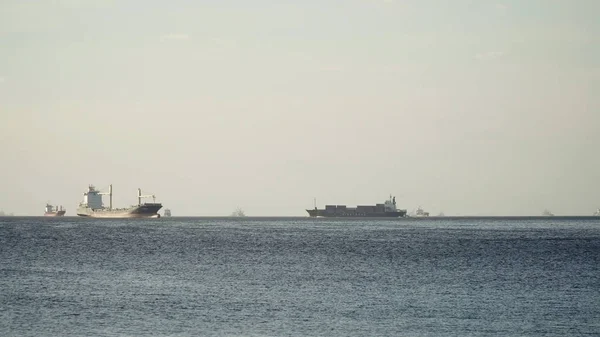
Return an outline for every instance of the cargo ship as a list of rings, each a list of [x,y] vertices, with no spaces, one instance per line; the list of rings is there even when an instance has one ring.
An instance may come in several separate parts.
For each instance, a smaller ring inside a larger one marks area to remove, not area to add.
[[[45,216],[64,216],[65,212],[66,214],[66,209],[63,208],[63,206],[59,206],[55,207],[52,205],[48,203],[47,202],[45,209],[44,217]]]
[[[138,188],[138,204],[125,208],[113,208],[112,201],[112,185],[109,185],[109,192],[101,192],[92,185],[89,184],[88,191],[84,193],[84,197],[83,201],[79,206],[77,210],[77,215],[84,217],[107,218],[158,218],[161,216],[157,213],[162,207],[162,203],[155,203],[155,195],[142,195],[141,189]],[[104,207],[102,200],[103,195],[109,195],[109,207]],[[142,203],[142,198],[153,198],[153,203]]]
[[[407,211],[396,207],[396,202],[395,197],[390,196],[390,199],[381,204],[369,205],[352,207],[348,207],[345,205],[326,205],[324,209],[318,209],[315,205],[314,209],[306,209],[310,217],[402,217],[406,216]]]

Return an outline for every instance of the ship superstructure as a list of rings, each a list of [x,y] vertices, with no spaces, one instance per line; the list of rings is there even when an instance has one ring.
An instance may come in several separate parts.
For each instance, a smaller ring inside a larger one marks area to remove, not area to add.
[[[239,207],[234,211],[232,212],[230,216],[233,217],[244,217],[246,216],[244,211]]]
[[[113,194],[112,185],[109,185],[109,192],[101,192],[92,185],[89,184],[88,191],[84,193],[84,197],[77,210],[77,215],[87,217],[110,218],[157,218],[161,216],[157,213],[162,207],[162,203],[155,203],[155,195],[142,195],[141,189],[138,188],[138,204],[125,208],[113,208],[112,196]],[[102,199],[103,195],[109,195],[109,207],[104,207]],[[142,203],[143,198],[153,198],[153,203]]]
[[[351,207],[347,207],[346,205],[326,205],[324,209],[318,209],[315,204],[314,209],[308,209],[306,210],[311,217],[404,217],[408,211],[401,209],[397,209],[395,197],[390,196],[389,200],[386,200],[384,203],[380,204]]]
[[[45,216],[64,216],[65,212],[66,214],[66,209],[64,209],[62,205],[60,206],[56,206],[56,207],[48,203],[47,202],[45,209],[44,217]]]

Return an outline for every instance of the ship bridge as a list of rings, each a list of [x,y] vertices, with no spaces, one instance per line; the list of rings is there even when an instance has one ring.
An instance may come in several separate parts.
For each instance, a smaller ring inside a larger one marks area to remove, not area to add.
[[[390,199],[386,201],[385,201],[384,205],[386,213],[387,212],[393,212],[397,211],[395,196],[393,198],[390,194]]]
[[[84,196],[83,203],[81,203],[91,209],[99,209],[103,208],[102,197],[101,193],[92,185],[89,185],[88,190],[88,191],[83,193]]]

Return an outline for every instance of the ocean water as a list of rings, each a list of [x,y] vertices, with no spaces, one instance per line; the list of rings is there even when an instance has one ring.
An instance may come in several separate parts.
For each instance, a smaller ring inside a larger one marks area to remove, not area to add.
[[[600,219],[505,219],[335,220],[302,218],[238,219],[178,218],[116,220],[71,218],[0,217],[0,336],[600,336]]]

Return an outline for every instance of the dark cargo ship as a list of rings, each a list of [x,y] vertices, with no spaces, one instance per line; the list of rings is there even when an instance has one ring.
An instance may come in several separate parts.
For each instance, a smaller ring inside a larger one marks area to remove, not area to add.
[[[381,204],[371,205],[366,206],[348,207],[345,205],[326,205],[324,209],[318,209],[315,205],[315,208],[306,210],[311,217],[402,217],[406,216],[407,212],[406,210],[398,209],[396,205],[395,197],[390,196],[390,199]]]

